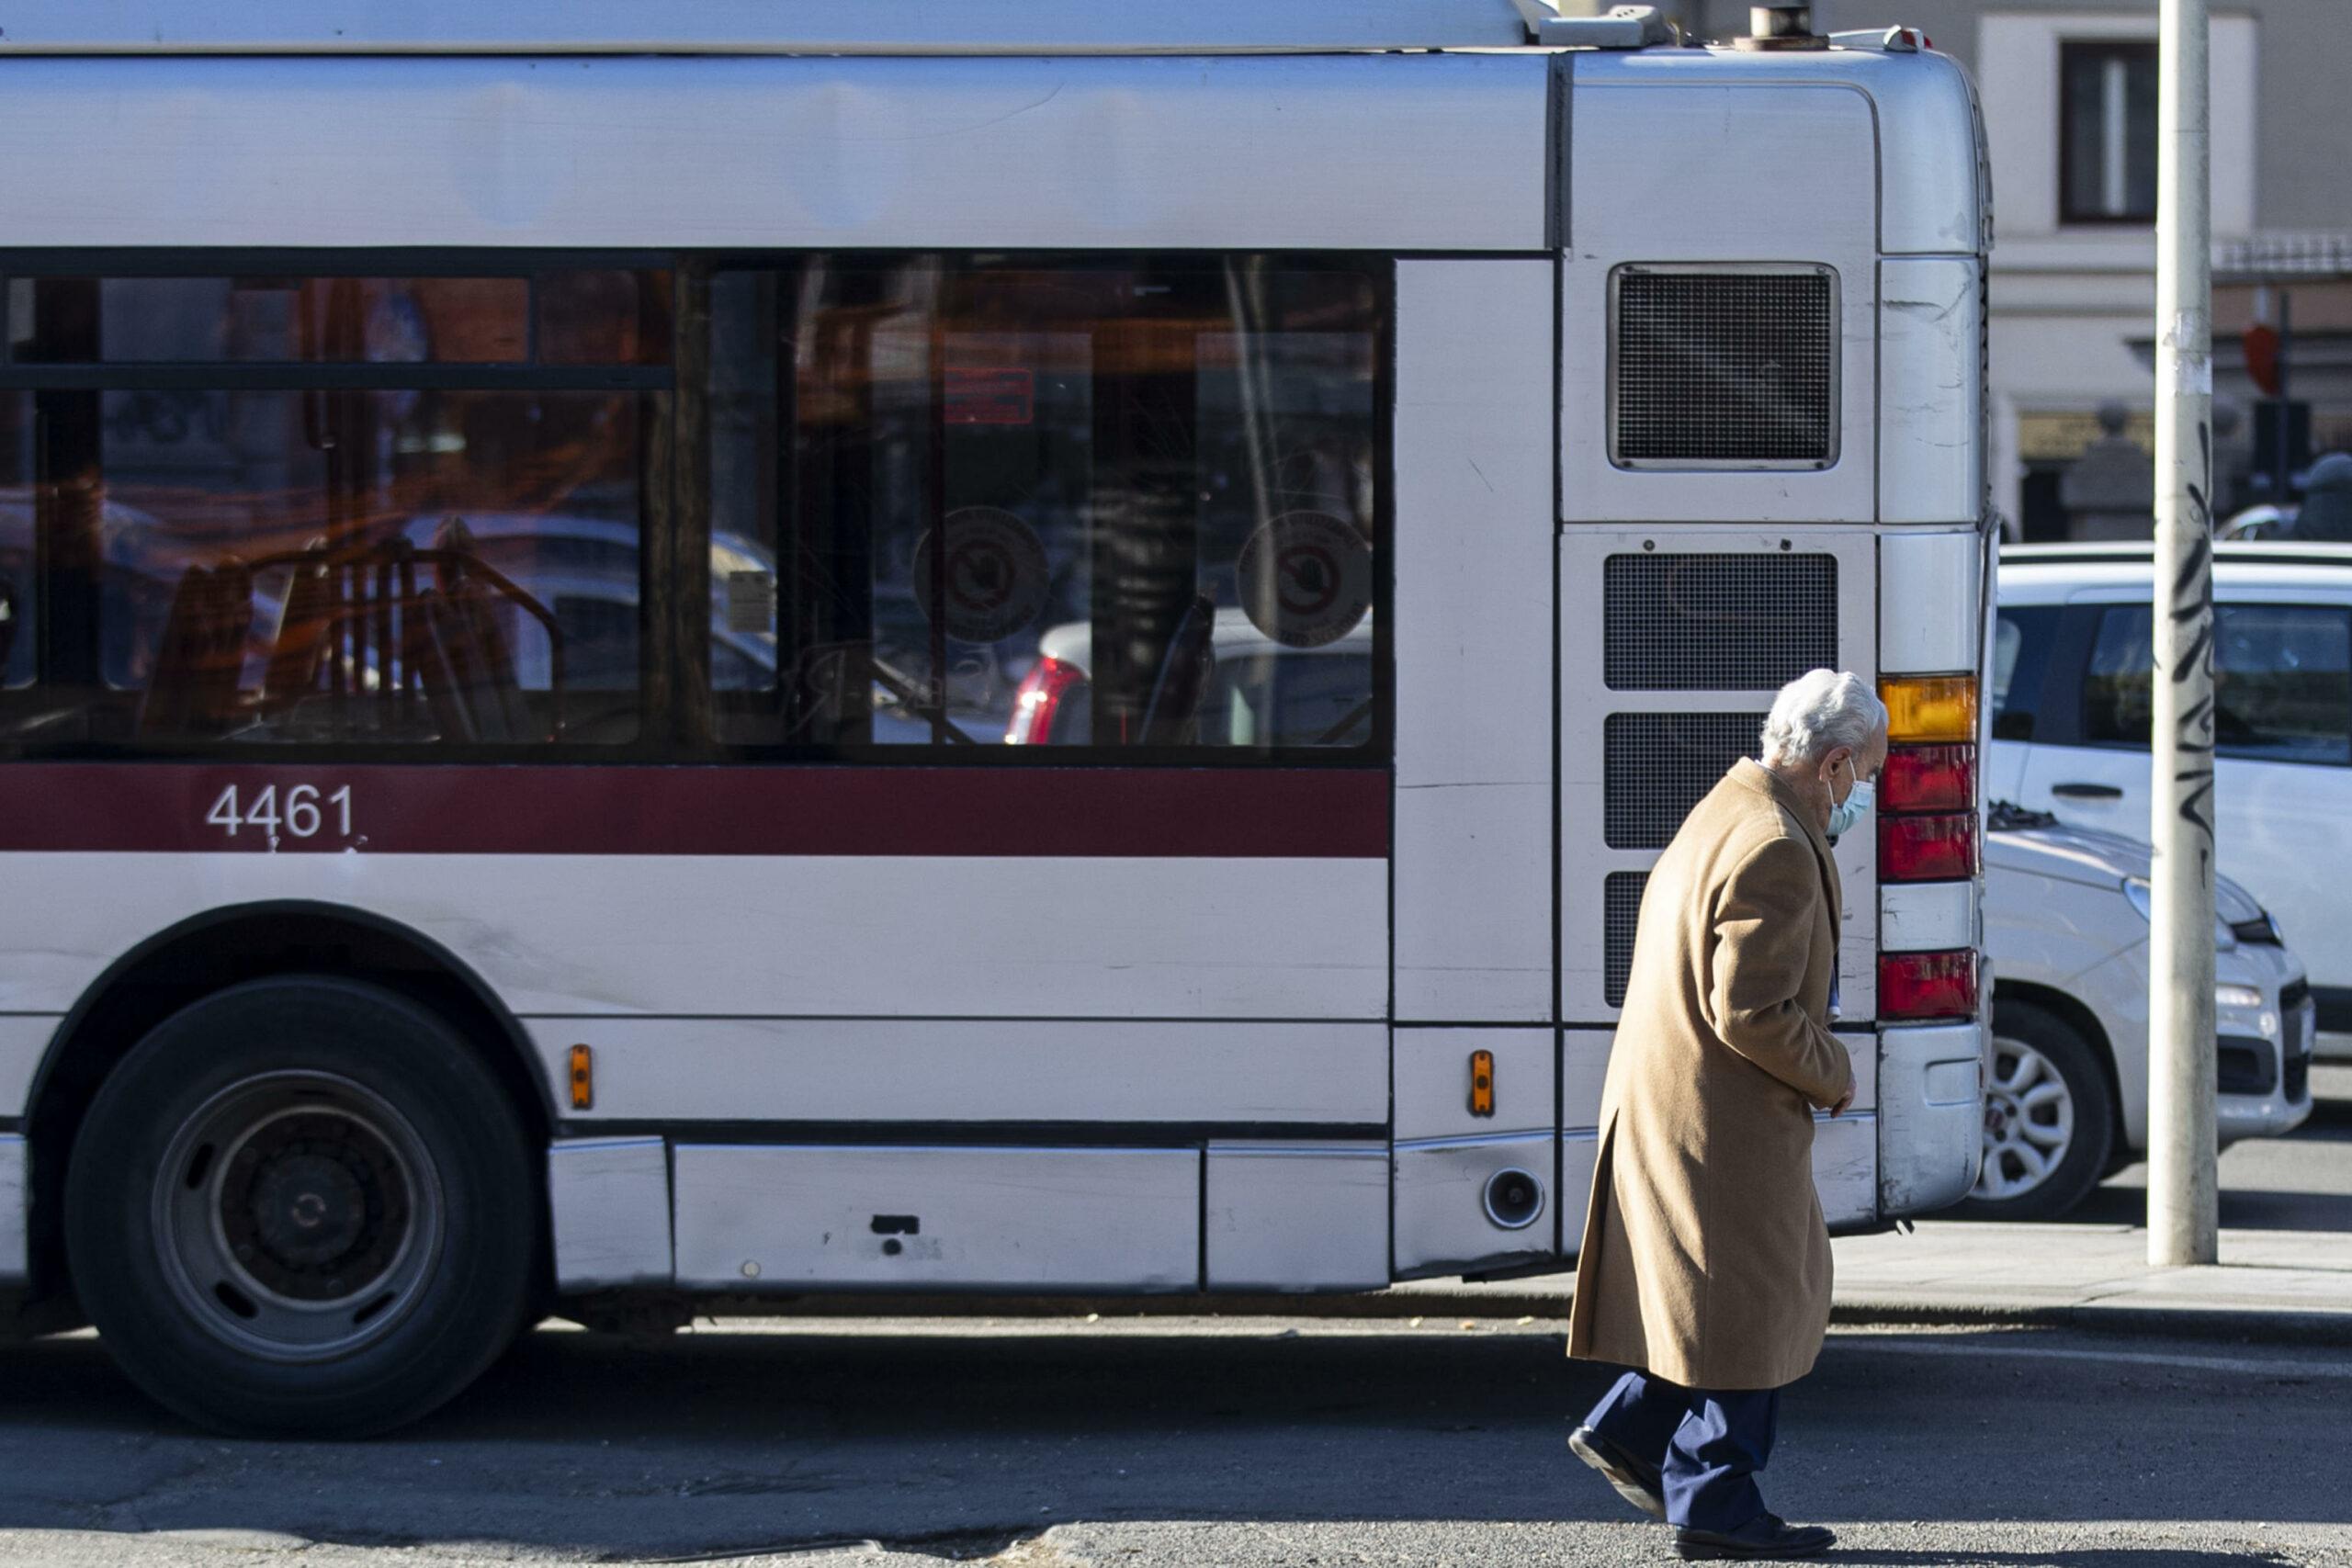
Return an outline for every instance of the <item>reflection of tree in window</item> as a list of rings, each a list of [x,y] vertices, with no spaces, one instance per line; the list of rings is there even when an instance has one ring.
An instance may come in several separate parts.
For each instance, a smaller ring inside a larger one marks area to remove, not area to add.
[[[2218,605],[2215,612],[2215,746],[2224,755],[2283,761],[2352,763],[2352,613],[2330,607],[2240,603]],[[2145,606],[2119,606],[2102,612],[2084,691],[2086,739],[2145,746],[2150,735],[2152,692],[2151,610]]]

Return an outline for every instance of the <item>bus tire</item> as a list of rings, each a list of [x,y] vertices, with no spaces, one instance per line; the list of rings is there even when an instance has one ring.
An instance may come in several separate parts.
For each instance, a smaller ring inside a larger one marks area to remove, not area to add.
[[[2107,1172],[2115,1114],[2114,1100],[2096,1046],[2070,1023],[2041,1007],[2017,998],[1996,998],[1993,1015],[1993,1063],[1987,1077],[1984,1165],[1977,1185],[1957,1212],[1976,1218],[2023,1221],[2052,1220],[2075,1207],[2095,1190]]]
[[[505,1349],[522,1326],[538,1254],[537,1182],[523,1127],[493,1074],[447,1021],[391,990],[340,978],[299,975],[244,983],[197,1001],[160,1023],[107,1078],[73,1145],[64,1192],[67,1258],[78,1301],[123,1371],[161,1404],[202,1426],[231,1433],[364,1436],[415,1420],[460,1392]]]

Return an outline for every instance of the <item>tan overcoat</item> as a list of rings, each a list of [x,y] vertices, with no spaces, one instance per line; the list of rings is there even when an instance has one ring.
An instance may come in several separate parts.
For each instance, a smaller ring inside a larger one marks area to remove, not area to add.
[[[1597,1159],[1570,1314],[1569,1355],[1641,1368],[1680,1385],[1716,1390],[1775,1389],[1806,1374],[1818,1354],[1828,1321],[1832,1275],[1827,1236],[1811,1171],[1815,1108],[1833,1105],[1852,1084],[1850,1055],[1826,1029],[1841,916],[1839,878],[1826,839],[1792,791],[1756,761],[1741,761],[1691,812],[1649,876],[1641,905],[1631,971],[1605,1082]]]

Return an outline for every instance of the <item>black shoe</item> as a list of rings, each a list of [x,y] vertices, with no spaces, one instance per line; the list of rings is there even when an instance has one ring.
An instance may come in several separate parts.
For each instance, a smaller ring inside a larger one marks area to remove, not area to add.
[[[1792,1559],[1818,1555],[1834,1544],[1836,1539],[1832,1531],[1819,1527],[1792,1527],[1768,1512],[1734,1531],[1723,1533],[1679,1527],[1675,1534],[1677,1554],[1684,1560],[1760,1559]]]
[[[1657,1519],[1664,1520],[1666,1514],[1658,1468],[1639,1460],[1588,1426],[1580,1426],[1572,1432],[1567,1442],[1574,1455],[1601,1474],[1628,1503]]]

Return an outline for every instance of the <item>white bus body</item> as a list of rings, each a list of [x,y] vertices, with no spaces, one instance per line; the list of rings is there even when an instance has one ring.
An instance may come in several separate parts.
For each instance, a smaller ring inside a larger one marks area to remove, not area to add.
[[[1991,223],[1973,93],[1951,61],[1910,49],[1535,48],[1510,0],[960,7],[541,5],[338,8],[230,1],[150,28],[138,6],[32,6],[0,41],[7,358],[0,364],[0,1273],[37,1302],[73,1295],[163,1398],[230,1427],[381,1427],[454,1392],[487,1353],[467,1343],[381,1393],[382,1364],[460,1330],[432,1273],[477,1266],[433,1193],[515,1209],[533,1292],[752,1303],[815,1292],[1351,1292],[1418,1276],[1559,1269],[1574,1255],[1639,877],[1788,676],[1832,662],[1973,717],[1986,611],[1981,293]],[[537,1175],[502,1198],[440,1170],[433,1124],[340,1137],[334,1116],[401,1120],[397,1087],[271,1143],[230,1117],[187,1142],[115,1103],[106,1148],[153,1181],[152,1230],[195,1226],[146,1317],[113,1315],[68,1194],[120,1064],[217,989],[296,974],[395,994],[477,1055]],[[1979,1149],[1974,741],[1920,729],[1938,839],[1886,819],[1928,881],[1846,840],[1840,1028],[1859,1067],[1854,1111],[1817,1126],[1818,1187],[1832,1226],[1864,1229],[1965,1195]],[[1090,732],[1064,748],[989,744],[1046,671],[1039,637],[1075,615],[1135,668],[1083,671]],[[980,559],[951,649],[924,531],[940,516],[950,576]],[[307,577],[358,541],[329,619],[305,623]],[[1292,590],[1264,638],[1232,638],[1238,599]],[[225,1359],[180,1385],[141,1336]],[[1282,716],[1310,671],[1333,728]]]

